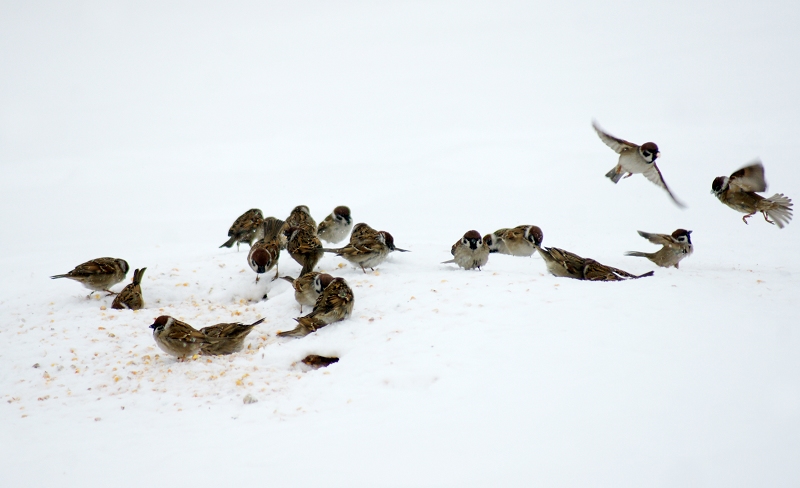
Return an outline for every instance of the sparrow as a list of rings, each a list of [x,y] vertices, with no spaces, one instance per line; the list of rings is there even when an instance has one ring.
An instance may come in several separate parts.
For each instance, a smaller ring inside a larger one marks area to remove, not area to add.
[[[156,343],[164,352],[182,359],[198,353],[204,344],[212,344],[220,341],[220,338],[212,338],[195,329],[188,324],[168,316],[159,316],[150,327],[153,329],[153,336]]]
[[[538,226],[528,225],[520,225],[511,229],[500,229],[489,235],[491,238],[489,245],[491,253],[493,247],[495,252],[516,256],[531,256],[536,250],[534,245],[540,245],[543,239],[543,234],[541,230]]]
[[[262,210],[254,208],[249,210],[236,219],[230,228],[228,232],[229,239],[219,247],[224,247],[231,248],[234,243],[236,243],[238,252],[240,243],[245,242],[249,245],[260,238],[261,227],[264,220]]]
[[[68,278],[79,282],[85,287],[93,291],[88,296],[90,297],[94,291],[104,291],[111,295],[117,294],[108,289],[124,280],[129,269],[128,263],[122,259],[107,257],[103,257],[88,261],[77,266],[72,270],[65,274],[51,276],[50,279]]]
[[[312,271],[324,254],[321,242],[317,236],[314,228],[307,224],[300,224],[299,226],[286,228],[283,232],[287,239],[287,250],[292,258],[302,266],[299,276],[301,276]]]
[[[316,369],[323,367],[326,367],[339,361],[339,358],[335,357],[328,357],[316,355],[307,355],[301,362]]]
[[[349,243],[353,244],[357,244],[366,239],[372,239],[378,236],[379,232],[374,229],[365,223],[359,223],[354,226],[350,236]]]
[[[332,275],[316,272],[310,272],[295,279],[287,275],[281,278],[291,283],[295,291],[295,299],[300,305],[300,311],[302,314],[303,305],[314,307],[317,299],[322,292],[333,279]]]
[[[556,248],[546,248],[536,245],[536,249],[544,260],[548,270],[553,276],[593,281],[620,281],[628,279],[634,279],[654,275],[653,271],[637,276],[616,268],[604,265],[592,259],[586,259],[568,251]]]
[[[273,281],[278,278],[278,262],[280,255],[280,244],[277,238],[268,239],[265,237],[258,240],[250,249],[247,260],[252,270],[257,273],[256,278],[256,283],[258,283],[261,274],[265,273],[275,267],[276,271]]]
[[[652,253],[648,253],[633,251],[625,253],[626,256],[644,257],[661,267],[669,267],[673,266],[678,270],[680,261],[692,254],[693,250],[690,235],[693,231],[688,231],[684,229],[677,229],[671,235],[663,234],[656,234],[638,231],[639,235],[646,239],[652,243],[662,245],[662,247],[659,251]]]
[[[298,227],[304,224],[316,234],[317,230],[317,225],[314,219],[311,217],[309,208],[304,205],[299,205],[293,209],[283,225],[279,233],[282,234],[290,227]]]
[[[354,298],[352,290],[343,278],[334,278],[320,295],[315,303],[313,310],[310,314],[295,319],[298,323],[297,327],[291,331],[281,332],[276,335],[283,337],[303,337],[329,324],[343,320],[351,315],[354,303]]]
[[[379,232],[373,234],[365,232],[358,238],[344,247],[335,249],[330,249],[324,248],[323,251],[334,253],[338,256],[342,257],[351,263],[361,268],[365,274],[367,268],[373,269],[383,262],[391,251],[391,248],[387,245],[385,235]]]
[[[391,252],[397,251],[400,252],[410,252],[410,251],[396,247],[394,243],[394,239],[392,235],[386,231],[378,231],[383,236],[385,244],[386,244]]]
[[[602,141],[620,155],[617,165],[605,175],[615,184],[623,177],[627,178],[633,174],[642,174],[651,182],[664,189],[679,207],[683,208],[686,206],[676,198],[666,184],[660,171],[654,160],[661,156],[658,147],[654,142],[648,142],[640,146],[608,134],[599,127],[595,121],[593,127]]]
[[[740,169],[727,177],[722,176],[715,178],[712,184],[712,193],[723,203],[737,211],[747,214],[741,218],[746,225],[747,219],[757,212],[761,212],[767,222],[782,228],[790,222],[793,216],[792,201],[783,194],[779,193],[767,198],[762,197],[756,193],[766,191],[767,187],[764,177],[764,168],[760,160],[755,163]]]
[[[488,245],[477,231],[471,230],[464,234],[463,238],[456,242],[451,248],[451,253],[455,258],[444,262],[441,264],[454,263],[466,270],[477,268],[479,271],[488,261],[490,250]]]
[[[144,307],[144,302],[140,285],[144,273],[147,268],[141,268],[134,271],[132,283],[127,285],[115,298],[111,306],[113,309],[122,309],[127,308],[133,310],[138,310]]]
[[[343,240],[349,233],[353,225],[350,210],[347,206],[337,206],[330,215],[329,215],[318,225],[317,232],[318,237],[322,240],[329,243],[337,243]]]
[[[247,325],[240,323],[222,323],[200,329],[199,332],[210,338],[220,339],[218,342],[201,345],[201,350],[203,354],[210,355],[226,355],[239,352],[244,348],[244,341],[248,334],[252,331],[255,326],[260,324],[267,319],[263,318],[251,324]]]

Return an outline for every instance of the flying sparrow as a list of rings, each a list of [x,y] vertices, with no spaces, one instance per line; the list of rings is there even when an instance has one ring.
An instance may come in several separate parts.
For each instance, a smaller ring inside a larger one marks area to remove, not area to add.
[[[88,261],[77,266],[72,270],[65,274],[51,276],[51,279],[68,278],[79,282],[85,287],[93,291],[103,291],[108,293],[108,295],[115,295],[116,293],[109,290],[110,287],[123,281],[129,269],[128,263],[122,259],[107,257],[103,257]]]
[[[281,332],[276,335],[280,336],[303,337],[329,324],[343,320],[351,315],[354,303],[354,298],[352,290],[343,278],[334,278],[319,296],[310,314],[295,319],[298,323],[297,327],[291,331]]]
[[[661,267],[669,267],[673,266],[677,269],[681,260],[692,254],[693,248],[690,237],[691,232],[683,229],[677,229],[671,235],[663,234],[656,234],[638,231],[639,235],[654,244],[662,245],[662,247],[658,252],[648,253],[631,251],[624,254],[628,256],[644,257]]]
[[[378,232],[373,235],[364,234],[354,242],[352,242],[341,248],[333,249],[323,249],[324,252],[331,252],[345,259],[355,265],[360,267],[365,274],[367,268],[373,269],[384,261],[391,251],[390,247],[386,243],[384,234]]]
[[[253,271],[257,273],[256,279],[256,283],[258,283],[260,275],[270,270],[275,266],[276,272],[273,282],[278,276],[278,262],[280,255],[280,244],[277,238],[268,239],[265,237],[257,241],[250,249],[247,261]]]
[[[287,250],[293,259],[303,267],[299,276],[301,276],[312,271],[324,254],[321,242],[316,235],[315,228],[307,224],[300,224],[300,226],[286,228],[283,232],[287,239]]]
[[[346,206],[337,206],[330,215],[321,221],[317,229],[317,234],[320,239],[326,242],[333,243],[337,243],[346,238],[352,227],[353,223],[351,216],[350,209]]]
[[[220,338],[211,338],[199,331],[195,329],[188,324],[168,316],[159,316],[150,327],[153,329],[153,336],[156,343],[164,352],[182,359],[198,353],[204,344],[212,344],[220,341]]]
[[[605,175],[615,184],[623,177],[627,178],[633,174],[642,174],[651,182],[664,189],[678,206],[682,208],[686,206],[676,198],[666,184],[660,171],[654,160],[661,156],[656,143],[648,142],[640,146],[607,134],[594,121],[593,127],[602,141],[620,155],[617,165]]]
[[[144,273],[147,268],[141,268],[134,271],[132,283],[127,285],[115,298],[111,306],[113,309],[122,309],[127,308],[133,310],[138,310],[144,307],[144,302],[140,285]]]
[[[224,247],[231,248],[234,243],[236,243],[238,252],[240,242],[245,242],[249,245],[260,238],[261,228],[264,220],[262,210],[253,208],[249,210],[236,219],[230,228],[228,233],[229,239],[219,247]]]
[[[201,350],[203,354],[212,355],[226,355],[239,352],[244,348],[244,341],[247,336],[253,329],[257,325],[261,324],[267,319],[263,318],[251,324],[247,325],[240,323],[222,323],[200,329],[199,332],[210,338],[219,339],[218,342],[201,345]]]
[[[466,270],[474,269],[475,268],[479,269],[487,263],[489,258],[490,250],[488,245],[477,231],[471,230],[464,234],[463,238],[456,242],[451,248],[451,254],[455,257],[441,264],[454,263]]]
[[[791,199],[780,193],[774,195],[766,199],[756,193],[766,191],[767,187],[764,177],[764,168],[760,160],[735,172],[728,177],[721,176],[714,179],[712,186],[712,193],[723,203],[737,211],[747,214],[741,219],[747,224],[747,219],[757,212],[761,212],[767,222],[782,228],[790,222],[793,216]]]
[[[637,276],[622,270],[604,265],[592,259],[583,258],[571,252],[556,248],[546,248],[536,245],[536,249],[544,260],[548,270],[553,276],[593,281],[619,281],[629,279],[634,279],[653,275],[653,271]]]
[[[300,305],[300,311],[302,314],[303,305],[314,307],[317,299],[322,292],[333,279],[331,275],[314,272],[310,272],[295,279],[291,277],[287,276],[281,278],[291,283],[295,291],[295,299]]]
[[[541,230],[538,226],[528,225],[520,225],[511,229],[500,229],[489,235],[492,241],[489,243],[490,253],[494,247],[495,252],[516,256],[530,256],[536,251],[534,245],[540,245],[543,239],[543,234]]]

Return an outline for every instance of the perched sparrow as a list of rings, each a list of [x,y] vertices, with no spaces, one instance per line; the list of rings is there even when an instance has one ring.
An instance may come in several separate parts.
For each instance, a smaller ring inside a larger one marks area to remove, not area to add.
[[[326,367],[339,361],[339,358],[335,357],[328,357],[316,355],[307,355],[301,362],[316,369],[323,367]]]
[[[318,297],[327,286],[334,279],[331,275],[314,272],[310,272],[295,279],[288,276],[281,277],[292,284],[295,291],[295,299],[300,305],[300,311],[302,314],[303,305],[314,306]]]
[[[332,213],[323,220],[319,225],[317,229],[317,234],[320,239],[326,242],[333,243],[337,243],[346,238],[352,227],[353,223],[349,208],[345,206],[339,206],[334,209]]]
[[[133,310],[138,310],[144,307],[144,302],[140,285],[144,273],[147,268],[141,268],[134,271],[132,283],[127,285],[115,298],[111,306],[113,309],[122,309],[127,308]]]
[[[360,267],[365,274],[367,268],[373,269],[384,261],[391,251],[390,247],[386,244],[385,235],[378,232],[373,235],[363,234],[361,238],[357,239],[344,247],[336,249],[323,249],[324,252],[331,252],[345,259],[355,265]]]
[[[168,316],[159,316],[150,327],[153,329],[153,336],[158,346],[165,352],[179,358],[185,358],[188,356],[192,356],[198,352],[204,344],[211,344],[221,341],[217,338],[211,338],[187,324],[172,317]]]
[[[287,239],[287,250],[293,259],[301,265],[302,269],[299,276],[301,276],[312,271],[324,254],[322,245],[313,228],[306,224],[302,224],[298,227],[289,227],[284,230],[284,234]]]
[[[357,244],[366,239],[373,239],[378,237],[379,232],[374,229],[365,223],[359,223],[354,226],[352,231],[349,242],[352,244]]]
[[[392,252],[396,251],[401,252],[410,252],[410,251],[396,247],[394,243],[394,239],[392,235],[385,231],[378,231],[384,237],[384,241],[391,253]]]
[[[464,234],[463,238],[454,244],[451,248],[451,253],[455,258],[441,264],[454,263],[466,270],[477,268],[478,270],[488,262],[490,250],[488,245],[477,231],[471,230]]]
[[[263,318],[249,325],[245,325],[241,323],[223,323],[202,328],[199,332],[207,336],[205,337],[219,339],[218,342],[201,345],[201,350],[204,354],[211,355],[225,355],[240,352],[243,348],[245,339],[255,326],[260,324],[267,319]]]
[[[683,229],[677,229],[671,235],[661,234],[655,234],[639,231],[638,234],[652,243],[662,245],[662,247],[659,251],[652,253],[648,253],[632,251],[625,253],[626,256],[644,257],[661,267],[669,267],[673,266],[677,269],[681,260],[692,254],[693,248],[690,237],[691,232]]]
[[[314,219],[311,217],[309,208],[304,205],[299,205],[293,209],[280,230],[280,234],[284,234],[287,228],[294,227],[299,227],[304,225],[311,229],[316,235],[317,229],[317,225]]]
[[[680,207],[686,207],[672,193],[666,184],[660,171],[655,161],[660,155],[659,149],[655,143],[648,142],[640,146],[630,142],[612,136],[604,132],[594,121],[593,126],[601,140],[613,150],[620,155],[617,165],[605,175],[615,183],[624,177],[628,177],[634,174],[643,174],[648,180],[667,191],[672,200]]]
[[[782,228],[790,222],[793,216],[791,199],[779,193],[767,198],[762,197],[756,193],[766,191],[767,187],[764,177],[764,169],[762,163],[758,161],[735,172],[728,177],[721,176],[714,179],[712,186],[712,193],[723,203],[737,211],[747,214],[741,219],[747,224],[747,219],[757,212],[761,212],[765,220]]]
[[[264,220],[262,210],[253,208],[249,210],[236,219],[230,228],[228,233],[229,239],[219,247],[224,247],[231,248],[234,243],[236,243],[238,252],[240,242],[245,242],[249,245],[260,238],[261,227]]]
[[[295,319],[298,323],[297,327],[291,331],[281,332],[277,336],[303,337],[329,324],[345,319],[351,315],[354,302],[353,292],[347,283],[343,278],[334,278],[318,298],[311,313],[305,316]]]
[[[259,280],[260,274],[265,273],[275,267],[277,272],[273,278],[273,282],[278,276],[278,262],[280,255],[280,247],[279,240],[275,238],[269,240],[265,237],[256,242],[250,249],[247,260],[252,270],[257,273],[256,280],[256,284]]]
[[[557,248],[546,248],[536,245],[536,249],[544,260],[548,270],[553,276],[593,281],[619,281],[629,279],[634,279],[653,275],[653,271],[637,276],[622,270],[604,265],[592,259],[585,259],[573,253]]]
[[[117,294],[109,290],[110,287],[123,281],[129,269],[129,265],[125,260],[108,257],[103,257],[88,261],[77,266],[68,273],[59,275],[51,276],[51,279],[68,278],[80,282],[85,287],[94,291],[104,291],[111,295]]]
[[[543,234],[541,230],[538,226],[528,225],[521,225],[511,229],[501,229],[489,235],[492,243],[488,243],[491,252],[493,247],[498,253],[516,256],[531,256],[535,251],[534,245],[540,245],[543,239]]]

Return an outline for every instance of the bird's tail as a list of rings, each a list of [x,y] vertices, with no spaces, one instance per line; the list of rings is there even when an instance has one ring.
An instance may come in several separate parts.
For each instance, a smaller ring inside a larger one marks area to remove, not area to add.
[[[228,248],[231,248],[236,241],[236,235],[232,236],[231,236],[229,240],[228,240],[220,246],[218,247],[222,248],[224,247]]]
[[[268,241],[275,239],[278,235],[281,228],[285,222],[281,220],[274,217],[267,217],[263,223],[263,237]]]
[[[446,264],[453,263],[457,262],[453,259],[447,261],[445,261],[440,264]]]
[[[778,193],[768,198],[761,202],[764,207],[766,207],[763,211],[772,219],[779,228],[782,228],[790,222],[793,216],[792,203],[791,199],[782,194]]]
[[[144,273],[147,268],[143,268],[139,269],[135,269],[134,274],[132,282],[135,285],[140,285],[142,278]]]
[[[281,276],[280,278],[285,280],[286,281],[290,283],[294,283],[295,280],[296,279],[290,276]]]
[[[49,277],[52,279],[67,278],[71,277],[67,274],[62,274],[60,275],[56,275]]]
[[[630,251],[625,253],[625,256],[631,256],[640,257],[651,258],[652,254],[651,253],[647,253],[634,251]]]
[[[306,317],[302,317],[294,319],[299,323],[296,328],[289,331],[279,332],[277,335],[281,337],[303,337],[307,335],[316,330],[316,328],[312,325],[310,328],[307,324],[312,320]]]
[[[609,178],[612,182],[616,184],[617,183],[621,180],[624,175],[624,171],[618,171],[618,166],[616,166],[610,170],[605,176]]]

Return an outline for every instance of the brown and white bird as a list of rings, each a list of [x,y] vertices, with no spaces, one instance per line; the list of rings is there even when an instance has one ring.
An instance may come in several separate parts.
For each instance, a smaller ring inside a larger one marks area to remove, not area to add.
[[[680,261],[691,255],[693,251],[693,247],[690,236],[692,232],[684,229],[677,229],[671,235],[665,234],[656,234],[638,231],[639,235],[654,244],[662,245],[662,248],[658,251],[651,253],[632,251],[625,253],[626,256],[644,257],[661,267],[674,267],[678,270]]]
[[[307,224],[300,224],[299,226],[286,228],[283,232],[287,239],[287,243],[286,248],[292,258],[302,266],[299,276],[301,276],[312,271],[324,254],[322,244],[317,236],[314,228]]]
[[[280,232],[282,234],[290,227],[298,227],[304,225],[311,229],[316,235],[317,229],[317,225],[310,213],[309,207],[305,205],[300,205],[295,207],[287,218]]]
[[[491,242],[488,243],[490,250],[498,253],[516,256],[531,256],[536,250],[534,245],[540,245],[543,239],[543,234],[541,230],[538,226],[530,225],[520,225],[510,229],[500,229],[491,234]]]
[[[760,160],[752,164],[738,170],[728,177],[722,176],[715,178],[712,184],[712,193],[723,203],[737,211],[747,214],[741,218],[747,224],[747,219],[757,212],[761,212],[767,222],[782,228],[790,222],[793,216],[792,203],[791,199],[780,193],[774,195],[766,199],[756,193],[766,191],[767,185],[764,176],[764,168]]]
[[[320,222],[317,228],[317,235],[323,241],[330,243],[337,243],[345,239],[353,226],[350,209],[346,206],[337,206],[332,213]]]
[[[109,288],[123,281],[129,269],[128,263],[122,259],[107,257],[103,257],[88,261],[77,266],[72,270],[65,274],[51,276],[51,279],[67,278],[79,282],[85,287],[94,291],[89,296],[95,291],[103,291],[111,295],[117,294],[109,290]]]
[[[115,298],[111,306],[113,309],[123,309],[127,308],[133,310],[138,310],[144,307],[144,302],[140,285],[144,273],[147,268],[141,268],[134,271],[132,282],[125,287]]]
[[[280,255],[280,245],[279,240],[275,238],[269,239],[265,237],[257,241],[250,249],[247,260],[252,270],[257,273],[256,278],[256,283],[258,283],[260,276],[275,267],[276,273],[272,280],[274,281],[278,276],[278,263]]]
[[[251,324],[247,325],[240,323],[222,323],[200,329],[199,332],[210,338],[218,339],[218,342],[205,344],[201,344],[201,350],[203,354],[210,355],[226,355],[238,352],[244,349],[244,343],[245,339],[255,326],[260,324],[267,319],[263,318]]]
[[[544,260],[548,270],[553,276],[593,281],[618,281],[641,278],[654,275],[653,271],[638,276],[619,269],[604,265],[592,259],[580,257],[576,254],[557,248],[544,248],[537,245],[536,249]]]
[[[159,316],[150,327],[153,329],[153,336],[156,343],[164,352],[182,359],[198,353],[204,344],[212,344],[217,342],[221,339],[211,338],[186,323],[169,316]]]
[[[479,271],[488,261],[490,250],[488,245],[477,231],[471,230],[464,234],[464,236],[451,247],[451,254],[455,257],[441,264],[454,263],[466,270],[477,268]]]
[[[602,141],[619,155],[618,164],[605,175],[615,184],[623,177],[627,178],[633,174],[642,174],[651,182],[664,189],[678,206],[682,208],[686,206],[677,199],[666,184],[660,171],[655,161],[660,155],[658,147],[654,142],[648,142],[640,146],[625,140],[614,137],[605,132],[593,120],[593,127]]]
[[[318,297],[327,286],[334,279],[331,275],[317,272],[310,272],[295,279],[288,276],[280,277],[291,283],[295,291],[295,299],[300,305],[300,312],[302,313],[304,305],[312,307],[314,306]]]
[[[378,231],[384,238],[385,243],[388,247],[391,252],[409,252],[411,251],[396,247],[393,236],[389,232],[385,231]]]
[[[297,327],[290,331],[281,332],[276,335],[280,336],[303,337],[329,324],[343,320],[351,315],[354,303],[354,296],[352,290],[343,278],[334,278],[324,290],[315,303],[313,311],[309,314],[295,319],[298,323]]]
[[[228,233],[229,239],[219,247],[224,247],[231,248],[234,243],[237,245],[237,252],[239,248],[239,244],[245,242],[250,246],[255,241],[261,238],[261,228],[263,221],[263,214],[261,210],[255,208],[249,210],[236,219],[230,228]]]
[[[322,367],[326,367],[339,361],[339,357],[329,357],[317,355],[312,354],[305,357],[301,362],[315,369],[318,369]]]
[[[343,258],[352,264],[360,267],[365,274],[367,268],[373,269],[384,261],[391,251],[385,240],[385,235],[379,232],[373,234],[363,233],[356,239],[351,238],[351,242],[342,248],[332,249],[323,249],[324,252],[331,252]]]

